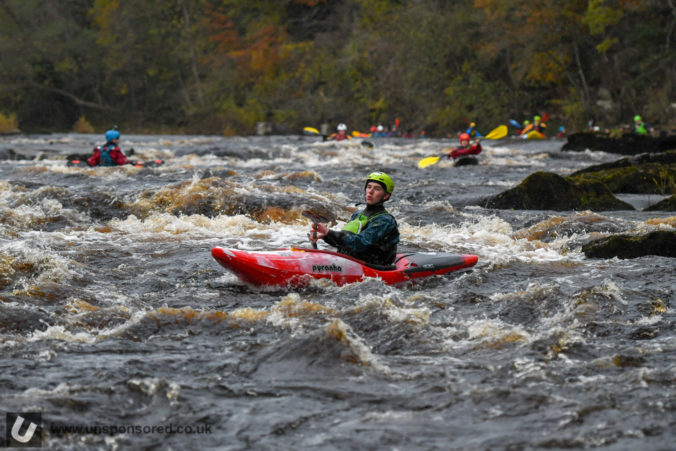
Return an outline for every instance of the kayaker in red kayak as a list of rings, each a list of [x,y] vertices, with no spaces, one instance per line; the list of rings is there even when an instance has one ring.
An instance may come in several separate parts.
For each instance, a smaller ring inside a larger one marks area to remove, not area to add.
[[[111,129],[105,133],[106,143],[102,146],[98,146],[94,149],[94,153],[87,161],[90,166],[112,166],[129,164],[131,163],[119,147],[120,135],[119,131],[115,129]]]
[[[453,149],[447,153],[447,158],[452,158],[455,160],[462,157],[471,155],[475,155],[479,154],[482,150],[479,138],[475,143],[470,145],[470,136],[466,133],[462,133],[459,138],[460,142],[460,146]]]
[[[324,223],[313,223],[312,229],[309,235],[312,241],[322,239],[330,245],[336,247],[338,252],[345,254],[372,264],[381,265],[391,265],[396,257],[396,251],[399,240],[399,233],[396,221],[392,215],[386,211],[383,205],[385,201],[389,200],[394,188],[394,182],[388,175],[382,172],[373,172],[367,177],[364,187],[366,206],[364,210],[355,212],[341,231],[330,230]]]

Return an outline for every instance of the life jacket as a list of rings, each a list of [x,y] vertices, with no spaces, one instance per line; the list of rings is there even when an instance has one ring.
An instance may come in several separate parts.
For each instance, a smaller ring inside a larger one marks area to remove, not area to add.
[[[346,223],[342,230],[356,234],[359,234],[366,226],[370,219],[386,214],[390,214],[384,210],[371,216],[365,215],[363,211],[353,220]]]
[[[525,134],[533,130],[534,129],[533,124],[528,124],[521,130],[520,134]]]
[[[643,122],[637,122],[639,123],[635,123],[635,133],[643,135],[647,135],[648,132],[645,126],[645,123]]]
[[[115,166],[117,165],[108,152],[116,146],[112,145],[105,145],[99,147],[100,162],[99,165],[102,166]]]

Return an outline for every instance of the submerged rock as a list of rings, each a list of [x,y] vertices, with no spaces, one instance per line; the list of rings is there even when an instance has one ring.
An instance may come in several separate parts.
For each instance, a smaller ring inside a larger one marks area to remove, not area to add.
[[[648,255],[652,255],[670,257],[676,257],[676,232],[672,231],[656,231],[645,235],[636,236],[628,235],[615,235],[590,242],[583,246],[582,249],[586,256],[592,258],[609,258],[618,257],[624,259],[635,258]]]
[[[25,156],[17,153],[11,148],[4,148],[0,149],[0,160],[25,160],[26,158]]]
[[[536,172],[525,179],[516,187],[483,200],[478,204],[486,208],[536,210],[593,210],[597,211],[620,210],[634,210],[633,206],[616,198],[613,194],[603,183],[592,181],[573,182],[554,173],[542,172]]]
[[[590,133],[576,133],[568,136],[566,144],[562,147],[561,151],[574,151],[597,150],[613,153],[628,155],[635,155],[645,153],[661,152],[676,149],[676,135],[657,137],[633,134],[626,134],[619,138],[613,138]]]
[[[476,157],[470,156],[465,156],[467,157],[462,157],[458,159],[453,163],[455,167],[471,165],[478,165],[478,160]]]

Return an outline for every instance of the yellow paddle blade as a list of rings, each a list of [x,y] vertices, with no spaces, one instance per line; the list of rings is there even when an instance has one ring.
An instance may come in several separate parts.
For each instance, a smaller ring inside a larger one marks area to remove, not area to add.
[[[353,132],[351,133],[353,137],[360,137],[361,135],[362,134],[358,131],[354,130],[355,131],[351,131]]]
[[[319,131],[315,128],[307,126],[308,127],[304,127],[303,131],[307,134],[313,134],[318,135],[319,133]]]
[[[439,161],[441,157],[439,156],[430,156],[432,157],[427,157],[419,161],[418,166],[420,168],[424,168],[435,164]]]
[[[494,140],[501,139],[507,136],[508,132],[508,127],[505,125],[500,125],[489,133],[486,136],[487,139]]]

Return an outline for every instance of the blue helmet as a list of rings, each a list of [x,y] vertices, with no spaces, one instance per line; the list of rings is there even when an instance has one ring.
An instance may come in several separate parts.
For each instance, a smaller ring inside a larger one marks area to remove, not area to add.
[[[106,131],[105,135],[106,141],[110,141],[115,139],[119,139],[120,137],[120,132],[114,129],[112,129],[107,131]]]

